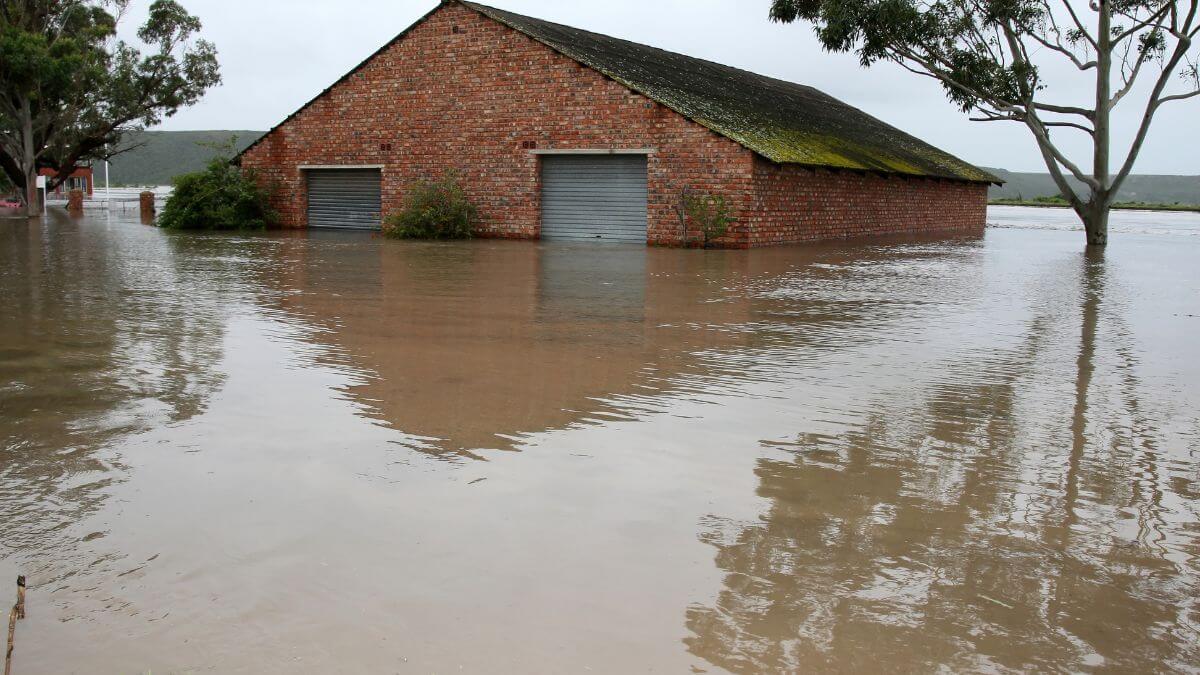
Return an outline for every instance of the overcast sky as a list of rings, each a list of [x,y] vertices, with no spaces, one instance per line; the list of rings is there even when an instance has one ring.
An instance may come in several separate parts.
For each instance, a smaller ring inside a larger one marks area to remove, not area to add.
[[[947,102],[938,84],[889,65],[863,69],[852,55],[824,53],[807,25],[779,26],[766,20],[770,0],[607,0],[598,3],[555,0],[493,0],[494,6],[631,40],[816,87],[975,164],[1018,170],[1044,171],[1038,151],[1024,128],[1014,123],[973,123]],[[252,0],[180,0],[184,6],[204,22],[203,36],[218,45],[224,83],[196,106],[165,122],[162,130],[234,129],[268,130],[436,5],[436,0]],[[1200,98],[1162,108],[1136,168],[1137,173],[1200,174]],[[1118,139],[1128,139],[1140,114],[1129,97],[1115,123]],[[1067,76],[1051,93],[1075,100],[1086,93],[1085,84]],[[128,34],[143,18],[151,0],[134,0],[122,32]],[[1081,163],[1090,165],[1083,143],[1066,144]]]

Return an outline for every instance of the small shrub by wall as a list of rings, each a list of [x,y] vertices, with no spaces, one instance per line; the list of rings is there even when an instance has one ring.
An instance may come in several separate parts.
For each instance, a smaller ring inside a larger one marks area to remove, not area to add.
[[[688,220],[698,228],[704,248],[709,248],[719,239],[727,235],[731,227],[736,221],[732,214],[732,210],[727,200],[722,196],[696,193],[686,189],[683,194],[683,209]]]
[[[434,182],[422,181],[414,185],[407,193],[403,209],[387,218],[383,230],[388,237],[400,239],[471,239],[478,216],[478,209],[470,202],[455,173],[449,173],[445,178]]]

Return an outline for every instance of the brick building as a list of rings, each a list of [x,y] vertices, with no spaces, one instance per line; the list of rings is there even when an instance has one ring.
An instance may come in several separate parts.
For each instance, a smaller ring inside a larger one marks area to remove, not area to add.
[[[275,201],[286,227],[379,227],[381,217],[400,208],[409,185],[454,171],[481,212],[480,237],[608,240],[670,245],[696,241],[695,225],[680,218],[684,192],[724,196],[738,219],[721,245],[747,247],[886,233],[983,230],[988,185],[999,179],[817,90],[685,56],[464,1],[447,0],[243,152],[238,160],[275,188]]]
[[[81,190],[87,197],[91,197],[94,193],[93,169],[89,167],[76,168],[68,178],[53,190],[52,194],[59,198],[65,198],[70,191],[77,189]],[[57,175],[57,171],[49,168],[44,168],[39,171],[40,176],[51,178]]]

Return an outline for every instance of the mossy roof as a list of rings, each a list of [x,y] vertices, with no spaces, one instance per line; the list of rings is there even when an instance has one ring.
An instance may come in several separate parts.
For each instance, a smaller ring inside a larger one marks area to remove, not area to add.
[[[816,89],[695,58],[474,3],[462,1],[468,7],[523,34],[775,162],[979,182],[1002,183],[999,178]]]

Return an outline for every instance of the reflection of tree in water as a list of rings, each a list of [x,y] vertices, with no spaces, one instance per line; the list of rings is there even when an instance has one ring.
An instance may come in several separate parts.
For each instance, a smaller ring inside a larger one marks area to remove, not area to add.
[[[4,552],[28,560],[63,558],[78,535],[69,528],[95,511],[110,495],[113,484],[124,480],[125,466],[114,441],[160,424],[182,422],[200,413],[223,380],[214,367],[221,358],[225,311],[218,300],[225,278],[236,278],[225,265],[195,249],[199,240],[172,239],[155,230],[127,223],[106,226],[93,220],[78,222],[55,218],[46,225],[10,224],[0,240],[0,274],[4,275],[0,297],[0,509],[0,541]]]
[[[879,402],[859,425],[835,436],[806,435],[783,449],[792,459],[764,458],[758,462],[759,495],[770,503],[758,522],[750,524],[711,518],[701,539],[717,548],[716,564],[727,576],[714,606],[694,606],[687,611],[688,647],[695,655],[734,672],[854,670],[905,672],[996,667],[1051,670],[1096,667],[1136,670],[1150,663],[1184,671],[1200,659],[1195,633],[1196,514],[1167,523],[1161,504],[1193,500],[1195,465],[1176,456],[1172,481],[1159,478],[1168,457],[1160,450],[1164,411],[1137,379],[1132,334],[1121,323],[1123,297],[1109,298],[1104,261],[1085,260],[1078,296],[1060,288],[1058,301],[1075,312],[1049,310],[1029,322],[1021,345],[934,368],[937,378]],[[1068,381],[1053,367],[1069,359],[1075,367]],[[1075,357],[1054,358],[1073,344],[1078,345]]]

